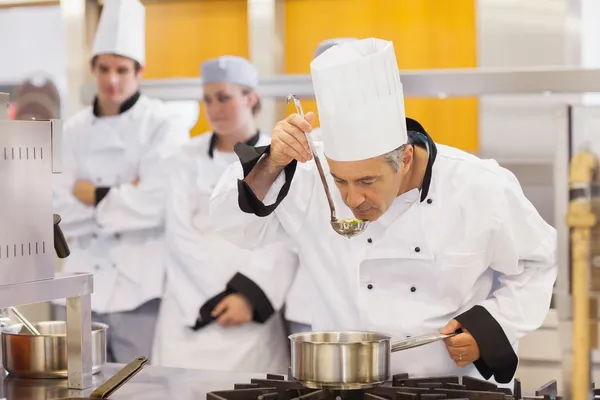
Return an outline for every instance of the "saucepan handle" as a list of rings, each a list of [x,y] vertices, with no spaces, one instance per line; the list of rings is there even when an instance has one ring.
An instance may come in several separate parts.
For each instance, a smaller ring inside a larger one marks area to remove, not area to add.
[[[140,356],[125,366],[103,384],[93,391],[90,398],[95,399],[103,399],[107,398],[135,375],[142,370],[143,367],[148,361],[147,357]]]
[[[394,342],[391,345],[391,352],[395,352],[421,346],[451,337],[462,333],[462,329],[458,329],[458,330],[451,334],[431,334],[414,337],[409,338]]]

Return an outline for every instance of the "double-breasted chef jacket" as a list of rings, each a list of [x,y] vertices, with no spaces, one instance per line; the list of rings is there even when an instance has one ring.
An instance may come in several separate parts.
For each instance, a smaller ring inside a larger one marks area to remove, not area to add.
[[[407,118],[407,128],[415,145],[428,145],[429,161],[421,190],[412,190],[397,197],[387,212],[369,225],[363,233],[351,239],[340,236],[330,228],[328,203],[314,163],[290,163],[273,184],[263,202],[259,201],[243,179],[263,155],[268,154],[269,147],[253,148],[238,144],[236,150],[241,162],[230,167],[215,190],[211,203],[211,219],[222,234],[236,243],[250,247],[278,241],[286,237],[293,238],[315,283],[323,307],[313,313],[313,330],[369,330],[383,332],[396,339],[437,332],[455,317],[473,336],[480,347],[481,358],[473,364],[459,368],[451,358],[443,341],[393,354],[391,358],[392,373],[408,373],[413,376],[468,375],[507,384],[513,379],[518,363],[516,352],[519,339],[541,325],[548,311],[557,271],[555,260],[556,232],[540,216],[524,195],[515,176],[492,160],[484,160],[455,148],[436,144],[417,121]],[[339,218],[351,215],[323,162]]]
[[[239,371],[286,373],[289,362],[289,348],[280,311],[296,271],[298,259],[291,240],[250,250],[236,246],[215,232],[209,219],[209,203],[212,191],[228,166],[238,161],[235,152],[221,152],[216,149],[216,133],[206,133],[194,138],[177,153],[169,163],[169,185],[166,210],[167,272],[166,288],[160,311],[153,358],[159,365],[177,367]],[[217,324],[211,314],[219,302],[231,293],[241,293],[253,307],[253,321],[241,325],[224,328]],[[269,143],[269,137],[257,133],[247,144],[263,146]]]
[[[160,101],[137,93],[122,104],[119,115],[99,117],[96,104],[81,111],[65,124],[63,147],[63,173],[54,176],[54,209],[62,218],[61,227],[72,251],[64,266],[64,272],[94,273],[94,291],[92,295],[92,310],[101,313],[132,311],[148,301],[162,297],[164,278],[164,239],[165,163],[178,147],[189,140],[189,133],[182,120]],[[72,193],[74,182],[79,179],[91,181],[96,187],[96,204],[92,207],[81,203]],[[131,183],[139,179],[137,187]],[[64,305],[64,300],[55,302]]]

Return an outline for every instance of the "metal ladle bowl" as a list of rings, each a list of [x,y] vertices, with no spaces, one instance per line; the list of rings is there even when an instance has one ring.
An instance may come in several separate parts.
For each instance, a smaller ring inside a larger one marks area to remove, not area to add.
[[[368,221],[360,220],[344,220],[338,219],[331,222],[333,229],[339,234],[348,238],[354,237],[362,233],[368,224]]]
[[[320,177],[326,193],[330,209],[331,225],[334,230],[339,234],[348,238],[355,237],[364,231],[368,224],[368,221],[353,219],[340,219],[336,218],[335,208],[325,176],[317,151],[311,136],[305,132],[305,135],[307,140],[315,162],[317,166]],[[293,95],[291,94],[287,96],[287,103],[293,101],[298,114],[304,119],[304,113],[299,100]]]

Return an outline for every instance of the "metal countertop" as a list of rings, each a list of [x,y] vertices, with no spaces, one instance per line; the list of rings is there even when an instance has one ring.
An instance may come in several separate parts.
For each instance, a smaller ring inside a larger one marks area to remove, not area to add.
[[[235,383],[249,383],[252,378],[265,378],[267,373],[250,373],[214,371],[146,366],[135,376],[112,395],[109,399],[116,400],[166,400],[170,399],[185,400],[205,400],[207,392],[222,390],[232,390]],[[124,365],[118,364],[106,364],[100,373],[93,376],[93,388],[82,390],[67,389],[67,379],[15,379],[4,373],[0,374],[0,400],[36,400],[40,399],[47,400],[69,397],[82,397],[89,396],[94,389],[112,376]]]

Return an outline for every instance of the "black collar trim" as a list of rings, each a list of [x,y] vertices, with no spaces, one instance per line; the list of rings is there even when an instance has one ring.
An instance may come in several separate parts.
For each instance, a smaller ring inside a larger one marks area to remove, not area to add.
[[[209,157],[212,158],[214,157],[214,149],[216,148],[217,140],[217,136],[216,132],[213,132],[211,137],[210,140],[208,152]],[[254,146],[258,143],[260,136],[260,131],[257,131],[255,135],[245,142],[245,144],[250,146]]]
[[[420,129],[419,131],[409,131],[408,135],[413,145],[425,147],[428,152],[428,161],[422,185],[420,201],[422,202],[426,200],[429,193],[431,183],[433,166],[437,155],[437,147],[434,141],[424,129]]]
[[[123,114],[125,112],[129,110],[136,104],[139,99],[141,95],[142,94],[138,91],[133,95],[121,104],[119,111],[119,114]],[[99,110],[98,99],[99,98],[95,97],[93,105],[93,112],[94,116],[99,117],[101,117]]]

